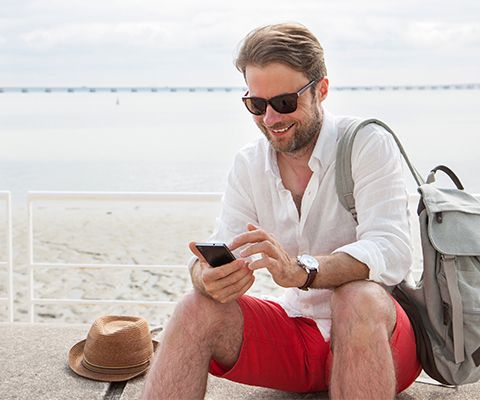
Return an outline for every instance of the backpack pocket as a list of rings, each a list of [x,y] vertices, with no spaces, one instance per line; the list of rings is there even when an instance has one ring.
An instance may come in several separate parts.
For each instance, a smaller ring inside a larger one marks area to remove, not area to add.
[[[462,298],[464,313],[475,314],[480,315],[480,296],[479,292],[480,284],[480,257],[457,257],[456,262],[456,268],[458,284]]]

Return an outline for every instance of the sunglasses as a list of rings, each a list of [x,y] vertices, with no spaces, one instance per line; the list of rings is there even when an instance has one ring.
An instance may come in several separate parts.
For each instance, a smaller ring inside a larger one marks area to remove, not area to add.
[[[275,111],[282,114],[286,114],[294,112],[297,108],[298,98],[310,87],[317,82],[317,80],[313,80],[303,87],[296,93],[288,93],[276,96],[269,99],[265,99],[260,97],[249,97],[245,95],[242,100],[249,112],[257,116],[262,115],[266,112],[267,106],[270,104]]]

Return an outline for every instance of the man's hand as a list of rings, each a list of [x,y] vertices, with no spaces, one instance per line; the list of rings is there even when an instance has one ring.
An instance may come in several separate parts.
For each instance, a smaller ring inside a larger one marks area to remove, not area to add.
[[[248,266],[249,269],[254,270],[261,268],[266,268],[270,273],[274,281],[279,285],[283,287],[301,287],[305,282],[307,277],[307,273],[297,265],[296,259],[288,254],[279,242],[270,234],[252,224],[247,224],[248,231],[235,237],[229,246],[233,250],[245,245],[251,244],[240,253],[242,257],[247,257],[256,254],[260,254],[261,258],[252,262]]]
[[[193,266],[194,270],[192,275],[194,286],[205,294],[221,303],[227,303],[235,300],[244,294],[253,284],[255,279],[253,274],[253,270],[248,268],[248,263],[242,259],[238,259],[230,263],[214,268],[209,265],[195,246],[194,241],[189,244],[190,249],[200,260]]]

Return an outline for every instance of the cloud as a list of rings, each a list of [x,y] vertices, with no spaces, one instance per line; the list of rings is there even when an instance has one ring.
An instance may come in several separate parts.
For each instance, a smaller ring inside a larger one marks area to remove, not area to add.
[[[121,51],[130,48],[167,52],[202,48],[216,50],[220,49],[229,51],[234,43],[239,40],[239,34],[230,33],[228,19],[222,17],[223,13],[200,13],[188,21],[171,21],[113,22],[90,22],[63,24],[26,31],[19,34],[18,41],[21,47],[35,52],[59,50],[67,48],[71,50],[78,48],[91,48],[102,49],[107,53],[117,50]]]
[[[365,68],[365,75],[377,76],[378,70],[371,67],[381,65],[384,76],[397,74],[397,66],[406,60],[411,60],[411,73],[422,59],[425,66],[430,62],[436,69],[447,68],[438,60],[448,58],[460,64],[470,63],[470,69],[479,64],[478,46],[480,42],[480,29],[475,17],[476,2],[469,0],[457,0],[456,7],[433,0],[418,1],[414,0],[371,0],[360,5],[357,0],[299,0],[295,2],[275,0],[231,2],[216,0],[159,2],[155,0],[106,0],[102,1],[58,0],[2,0],[2,15],[0,19],[0,78],[10,80],[18,73],[24,74],[15,81],[23,81],[30,71],[34,81],[49,73],[66,81],[72,79],[96,81],[99,76],[107,77],[111,80],[135,82],[143,78],[150,82],[191,79],[209,76],[205,84],[210,84],[222,76],[227,80],[231,80],[232,59],[238,44],[244,35],[256,26],[285,21],[299,21],[311,29],[319,38],[325,48],[329,66],[332,58],[340,67],[343,75],[356,79],[355,72],[360,68]]]
[[[411,23],[405,33],[405,38],[413,45],[419,47],[425,47],[434,48],[438,46],[455,48],[464,47],[477,47],[480,43],[480,28],[479,24],[451,23],[425,22]]]
[[[343,16],[322,24],[314,25],[314,28],[318,28],[318,37],[326,38],[331,45],[337,48],[348,49],[371,49],[379,51],[390,50],[402,51],[410,49],[421,48],[426,51],[436,51],[440,48],[449,48],[449,50],[474,50],[480,43],[480,26],[476,23],[463,23],[451,21],[437,21],[426,19],[415,19],[405,20],[392,16],[379,19],[370,17],[366,17],[360,20],[351,16]]]
[[[62,25],[45,29],[39,29],[21,34],[20,38],[28,48],[37,50],[52,49],[56,47],[71,46],[92,46],[97,47],[113,45],[138,46],[144,47],[159,46],[165,46],[172,42],[172,31],[167,25],[151,23],[87,23]]]

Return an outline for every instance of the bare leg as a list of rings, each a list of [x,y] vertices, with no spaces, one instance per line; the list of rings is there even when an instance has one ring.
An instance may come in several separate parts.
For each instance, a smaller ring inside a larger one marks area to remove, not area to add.
[[[183,400],[203,399],[205,394],[207,381],[209,363],[212,356],[223,366],[227,368],[232,367],[238,358],[243,338],[243,317],[239,305],[235,302],[221,304],[195,292],[186,296],[177,307],[169,322],[147,377],[142,399],[162,399]]]
[[[342,286],[336,289],[332,298],[332,332],[333,362],[330,386],[331,399],[393,399],[396,392],[396,375],[389,340],[395,325],[396,316],[395,307],[390,297],[382,287],[372,282],[362,281],[355,281]]]

